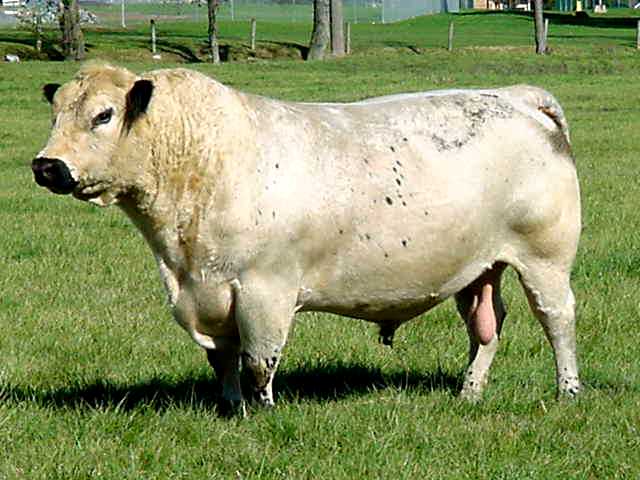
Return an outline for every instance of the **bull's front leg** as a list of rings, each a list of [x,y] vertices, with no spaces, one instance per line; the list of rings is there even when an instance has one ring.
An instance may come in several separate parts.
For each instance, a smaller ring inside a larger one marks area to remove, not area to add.
[[[208,362],[214,370],[221,389],[221,397],[219,403],[219,410],[224,415],[228,415],[239,414],[243,416],[246,414],[242,394],[240,380],[240,365],[239,342],[237,338],[222,338],[218,337],[215,339],[216,349],[206,349]]]
[[[272,386],[273,381],[296,309],[297,290],[279,279],[265,278],[254,275],[246,275],[232,283],[234,291],[235,317],[240,337],[240,348],[243,370],[246,374],[253,398],[259,405],[269,407],[274,405]]]

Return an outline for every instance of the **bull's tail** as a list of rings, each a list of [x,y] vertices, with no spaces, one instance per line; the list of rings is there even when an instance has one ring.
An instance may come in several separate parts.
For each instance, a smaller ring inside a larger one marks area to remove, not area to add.
[[[538,101],[537,109],[551,119],[562,133],[565,138],[567,143],[570,144],[570,138],[568,122],[567,121],[562,108],[555,98],[549,93],[543,90],[537,90],[541,94],[538,98],[539,102]]]
[[[559,103],[552,94],[540,88],[526,85],[519,85],[521,86],[511,87],[510,93],[514,98],[523,102],[528,109],[532,109],[541,122],[557,133],[557,140],[565,144],[570,152],[570,137],[569,126],[562,108]]]

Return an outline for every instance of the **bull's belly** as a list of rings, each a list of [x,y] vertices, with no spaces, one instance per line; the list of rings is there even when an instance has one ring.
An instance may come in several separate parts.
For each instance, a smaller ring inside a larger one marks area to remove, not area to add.
[[[396,299],[382,299],[378,298],[347,302],[327,302],[307,303],[299,311],[320,311],[373,322],[377,323],[396,322],[403,322],[418,316],[434,307],[446,298],[435,295],[426,297],[410,299],[405,299],[401,302]]]
[[[416,263],[413,267],[401,265],[394,269],[370,269],[353,276],[348,269],[329,276],[309,276],[320,281],[310,281],[300,289],[299,301],[300,311],[323,311],[379,323],[405,321],[415,317],[429,310],[469,285],[498,260],[498,254],[483,254],[464,262],[462,258],[456,259],[448,266],[436,263]]]

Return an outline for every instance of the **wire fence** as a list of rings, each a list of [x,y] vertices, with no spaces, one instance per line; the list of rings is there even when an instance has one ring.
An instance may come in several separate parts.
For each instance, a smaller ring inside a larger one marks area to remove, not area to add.
[[[170,20],[207,21],[207,8],[205,0],[126,0],[122,0],[84,1],[80,0],[81,7],[97,15],[99,23],[108,26],[118,26],[123,21],[127,24],[147,22],[152,18]],[[459,0],[343,0],[343,12],[345,21],[353,23],[389,23],[426,14],[445,12],[455,12],[459,10]],[[260,21],[287,22],[313,22],[313,0],[224,0],[218,10],[218,18],[222,20],[243,21],[253,18]]]

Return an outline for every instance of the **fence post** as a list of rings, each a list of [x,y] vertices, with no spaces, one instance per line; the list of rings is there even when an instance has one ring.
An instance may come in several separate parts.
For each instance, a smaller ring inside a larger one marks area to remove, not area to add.
[[[347,22],[345,26],[345,52],[348,56],[351,52],[351,23]]]
[[[36,16],[36,49],[39,54],[42,50],[42,13],[37,11]]]
[[[126,28],[125,15],[125,0],[122,0],[121,3],[121,24],[122,28]]]
[[[454,23],[452,19],[449,23],[448,34],[448,46],[447,50],[451,52],[453,49],[454,26]]]
[[[547,50],[548,44],[548,34],[549,24],[549,20],[550,19],[546,18],[544,20],[544,41],[545,51]]]
[[[151,38],[152,54],[156,54],[156,33],[155,20],[151,18],[150,22],[151,28]]]
[[[640,20],[637,21],[636,34],[636,48],[639,49],[640,49]]]
[[[255,18],[251,18],[251,28],[250,43],[250,47],[253,52],[255,50],[256,38],[256,20]]]

